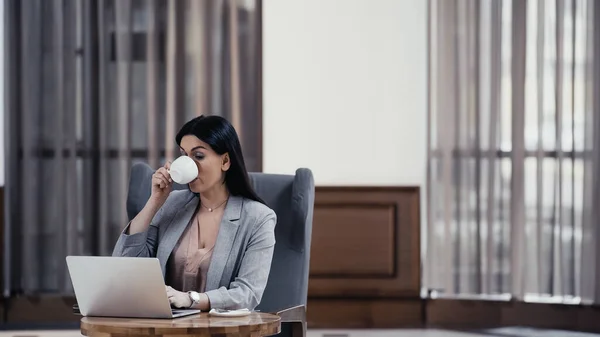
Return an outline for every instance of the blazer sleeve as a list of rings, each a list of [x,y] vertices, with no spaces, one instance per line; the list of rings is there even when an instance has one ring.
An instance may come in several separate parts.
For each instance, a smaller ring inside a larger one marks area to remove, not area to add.
[[[121,233],[113,250],[112,256],[125,257],[155,257],[156,255],[158,244],[158,226],[163,219],[165,206],[163,205],[155,215],[146,231],[130,235],[128,233],[131,223],[130,221]]]
[[[209,299],[211,308],[230,309],[241,309],[246,308],[252,311],[260,303],[268,280],[274,251],[275,241],[275,234],[276,216],[274,212],[269,212],[256,227],[250,239],[243,257],[237,277],[230,283],[229,288],[223,287],[205,292]]]

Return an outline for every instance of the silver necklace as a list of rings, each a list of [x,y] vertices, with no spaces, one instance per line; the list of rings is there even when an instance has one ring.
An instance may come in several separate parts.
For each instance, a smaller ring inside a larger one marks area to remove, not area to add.
[[[228,199],[226,198],[222,203],[215,207],[211,208],[204,205],[205,204],[201,202],[201,206],[202,206],[208,210],[209,212],[213,212],[216,209],[222,206]]]

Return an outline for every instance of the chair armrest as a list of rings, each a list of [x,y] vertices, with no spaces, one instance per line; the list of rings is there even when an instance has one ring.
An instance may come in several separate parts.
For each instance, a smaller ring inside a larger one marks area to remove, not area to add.
[[[277,312],[273,313],[281,317],[281,324],[289,324],[291,328],[291,337],[305,337],[307,328],[306,315],[306,308],[304,304],[297,306],[281,310]]]
[[[281,310],[275,313],[273,313],[281,317],[281,323],[292,322],[306,322],[306,308],[304,304],[297,306]]]

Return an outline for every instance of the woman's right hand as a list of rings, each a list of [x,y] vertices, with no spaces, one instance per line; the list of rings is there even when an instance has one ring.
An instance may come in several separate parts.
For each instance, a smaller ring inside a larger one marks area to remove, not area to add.
[[[168,171],[169,171],[171,163],[167,162],[164,166],[160,168],[153,174],[152,179],[152,184],[151,195],[150,199],[154,202],[156,206],[162,206],[168,197],[172,189],[173,180],[172,180]]]
[[[133,218],[127,232],[124,234],[132,235],[147,231],[153,219],[159,210],[163,205],[167,199],[172,189],[172,185],[173,183],[169,173],[170,166],[170,162],[167,162],[164,166],[155,171],[152,176],[152,180],[151,195],[143,209]]]

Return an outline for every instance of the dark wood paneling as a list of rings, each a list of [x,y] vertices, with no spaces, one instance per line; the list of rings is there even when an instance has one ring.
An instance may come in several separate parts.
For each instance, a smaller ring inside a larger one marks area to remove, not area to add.
[[[427,324],[438,326],[469,327],[491,327],[500,325],[500,314],[502,309],[498,302],[488,301],[471,301],[449,300],[428,300],[426,306]]]
[[[423,327],[423,302],[419,299],[412,300],[406,299],[389,300],[379,299],[370,300],[368,299],[309,299],[307,307],[307,320],[309,328],[318,329],[327,329],[331,328],[340,329],[396,328]]]
[[[420,288],[419,187],[316,187],[315,206],[313,223],[307,314],[309,328],[387,328],[418,327],[424,325],[424,314],[423,303],[419,296]]]
[[[582,308],[577,316],[577,326],[578,330],[585,331],[596,332],[600,332],[600,307],[595,306],[593,307],[586,307]]]
[[[0,271],[3,273],[0,277],[0,288],[3,292],[4,286],[4,231],[4,187],[0,187],[0,252],[3,252],[0,255]],[[4,317],[0,315],[0,321]],[[0,298],[0,305],[2,300]]]
[[[73,306],[76,302],[74,298],[70,297],[55,296],[49,295],[44,295],[37,297],[14,297],[9,300],[7,308],[7,323],[36,323],[34,324],[44,323],[77,322],[81,317],[73,314]]]
[[[534,303],[452,299],[436,299],[426,301],[426,321],[428,326],[463,329],[486,328],[509,326],[521,326],[541,328],[596,332],[600,332],[600,307],[594,306]]]
[[[317,187],[316,191],[314,212],[309,285],[309,298],[328,298],[359,297],[367,299],[418,298],[420,291],[419,187]]]
[[[0,291],[3,291],[4,287],[4,227],[4,187],[0,187],[0,252],[2,252],[0,255]],[[4,312],[4,299],[2,295],[0,295],[0,322],[4,322],[5,315]]]
[[[314,231],[312,256],[320,257],[312,259],[310,273],[312,278],[345,278],[349,277],[390,278],[394,277],[396,261],[394,231],[395,233],[395,208],[393,204],[385,205],[373,205],[363,204],[350,207],[344,203],[339,205],[320,205],[314,212],[319,225]],[[365,261],[368,257],[368,263],[356,263]],[[341,223],[344,228],[339,228]]]

